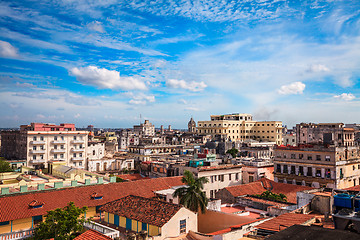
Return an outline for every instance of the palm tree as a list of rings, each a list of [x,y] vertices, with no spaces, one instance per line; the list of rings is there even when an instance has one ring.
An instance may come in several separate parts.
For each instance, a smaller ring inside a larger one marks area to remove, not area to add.
[[[180,205],[181,204],[187,208],[195,212],[197,212],[200,208],[202,213],[205,213],[208,201],[208,200],[204,191],[203,190],[204,186],[203,185],[209,181],[206,177],[195,178],[192,172],[186,170],[185,172],[184,170],[184,175],[182,178],[182,182],[186,184],[188,186],[186,186],[176,189],[173,195],[175,197],[179,197],[180,201]]]

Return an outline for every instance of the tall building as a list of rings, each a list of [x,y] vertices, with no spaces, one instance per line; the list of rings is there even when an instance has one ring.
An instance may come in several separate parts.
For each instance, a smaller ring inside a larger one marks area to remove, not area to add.
[[[134,132],[136,132],[140,134],[140,135],[149,136],[154,136],[155,134],[155,126],[148,121],[150,120],[144,120],[146,121],[142,124],[138,125],[134,125]]]
[[[354,128],[345,127],[343,123],[317,123],[319,124],[311,123],[301,123],[296,125],[296,142],[299,144],[333,144],[337,146],[354,146],[355,144],[354,139],[355,141],[355,132]]]
[[[188,123],[188,132],[195,133],[196,133],[196,123],[192,117],[191,117],[190,121]]]
[[[290,146],[277,146],[274,152],[274,181],[314,187],[344,188],[354,186],[360,184],[360,151],[359,147],[353,146],[346,146],[341,147],[331,146],[330,147],[318,145],[300,145],[296,147]]]
[[[253,139],[259,141],[275,142],[278,146],[282,144],[282,121],[254,121],[251,114],[245,114],[233,113],[235,114],[217,115],[211,115],[211,121],[198,121],[198,134],[203,135],[211,135],[214,137],[220,137],[221,139],[242,141]]]
[[[47,167],[47,164],[51,162],[65,162],[67,166],[71,166],[80,168],[84,168],[85,166],[86,151],[88,143],[88,131],[76,131],[75,124],[62,124],[58,125],[38,123],[32,123],[29,125],[22,125],[18,131],[4,131],[1,133],[3,146],[0,154],[7,159],[26,160],[27,166],[39,169]]]

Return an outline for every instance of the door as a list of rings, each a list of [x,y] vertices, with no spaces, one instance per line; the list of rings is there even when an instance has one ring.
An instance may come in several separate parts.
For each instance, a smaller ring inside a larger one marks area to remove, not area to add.
[[[118,215],[114,215],[114,225],[119,226],[119,216]]]

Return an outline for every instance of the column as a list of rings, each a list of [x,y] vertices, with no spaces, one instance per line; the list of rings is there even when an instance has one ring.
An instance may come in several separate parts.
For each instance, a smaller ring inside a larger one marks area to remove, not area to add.
[[[312,176],[315,177],[316,177],[316,168],[314,167],[312,167]]]
[[[307,175],[308,168],[304,166],[303,168],[304,174],[304,176],[308,176]]]
[[[299,173],[299,166],[295,166],[295,174],[298,175]]]
[[[284,172],[284,168],[283,165],[280,165],[281,173],[284,173],[283,170]]]
[[[325,178],[325,169],[323,168],[321,168],[321,177],[324,178]]]

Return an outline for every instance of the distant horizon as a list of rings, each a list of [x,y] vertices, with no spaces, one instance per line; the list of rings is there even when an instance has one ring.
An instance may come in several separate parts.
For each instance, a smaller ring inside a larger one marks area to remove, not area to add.
[[[225,1],[206,0],[202,1],[181,0],[177,1],[148,0],[76,1],[57,1],[6,0],[0,2],[0,119],[0,127],[8,127],[33,122],[73,122],[80,126],[90,124],[101,126],[132,126],[138,122],[141,113],[143,119],[148,119],[156,125],[173,125],[176,129],[186,125],[192,115],[196,121],[208,120],[210,115],[237,112],[251,113],[255,120],[277,120],[288,126],[303,122],[358,122],[360,117],[360,0],[340,1],[315,0],[290,2],[281,0]]]

